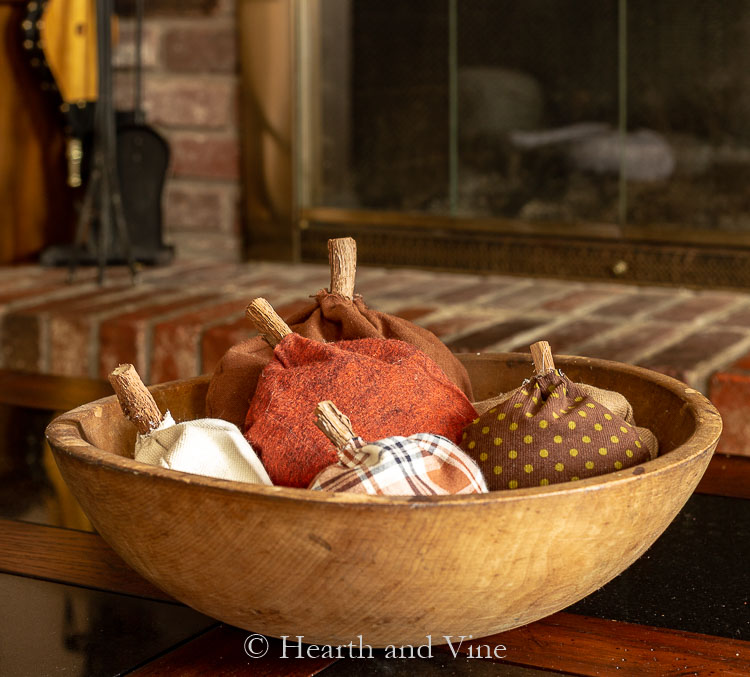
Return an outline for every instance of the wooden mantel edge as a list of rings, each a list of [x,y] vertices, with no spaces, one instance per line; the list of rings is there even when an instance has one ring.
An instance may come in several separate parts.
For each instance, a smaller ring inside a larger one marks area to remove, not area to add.
[[[0,571],[12,574],[29,576],[57,582],[164,601],[175,602],[173,598],[152,585],[129,567],[105,542],[100,536],[94,533],[0,518]]]

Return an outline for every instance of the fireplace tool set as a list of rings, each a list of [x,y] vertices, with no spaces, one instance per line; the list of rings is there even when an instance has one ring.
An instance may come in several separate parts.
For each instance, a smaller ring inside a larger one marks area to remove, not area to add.
[[[172,259],[173,250],[162,243],[161,197],[169,158],[169,147],[163,137],[146,124],[142,101],[142,66],[141,47],[143,27],[144,0],[136,0],[136,49],[134,107],[132,112],[115,112],[113,102],[112,43],[113,0],[82,1],[59,3],[44,0],[29,3],[23,29],[30,62],[60,113],[67,138],[68,182],[72,188],[84,186],[73,244],[50,247],[42,253],[41,262],[46,265],[68,265],[72,281],[79,264],[97,264],[99,283],[103,283],[107,264],[126,263],[135,282],[137,269],[136,262],[160,264]]]

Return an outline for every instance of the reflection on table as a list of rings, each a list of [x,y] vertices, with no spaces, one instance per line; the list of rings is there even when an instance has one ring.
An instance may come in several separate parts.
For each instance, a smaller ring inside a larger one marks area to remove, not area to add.
[[[63,481],[44,436],[45,427],[56,415],[82,404],[112,394],[111,387],[104,381],[50,376],[0,370],[0,516],[37,523],[93,531],[91,524]]]

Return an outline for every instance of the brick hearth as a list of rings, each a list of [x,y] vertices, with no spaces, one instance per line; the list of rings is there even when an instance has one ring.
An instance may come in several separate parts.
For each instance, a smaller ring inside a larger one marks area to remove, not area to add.
[[[750,455],[745,443],[750,426],[750,293],[702,291],[491,276],[482,276],[362,267],[357,274],[357,289],[371,306],[406,318],[437,333],[454,351],[500,351],[527,350],[530,343],[543,338],[549,340],[555,353],[584,355],[634,363],[672,375],[709,395],[721,410],[727,426],[720,447],[723,452]],[[328,266],[263,263],[230,264],[183,262],[161,269],[146,269],[135,287],[124,269],[110,269],[105,286],[96,285],[94,270],[82,270],[73,284],[65,283],[66,271],[29,266],[0,268],[0,366],[9,369],[74,376],[105,377],[119,362],[133,362],[148,383],[195,376],[212,370],[228,346],[253,334],[243,318],[245,305],[255,296],[265,296],[285,315],[307,301],[307,297],[328,284]]]

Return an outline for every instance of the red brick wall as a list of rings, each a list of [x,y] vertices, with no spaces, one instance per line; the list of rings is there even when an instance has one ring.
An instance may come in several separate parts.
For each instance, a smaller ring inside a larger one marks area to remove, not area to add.
[[[172,158],[164,196],[165,241],[176,246],[178,257],[184,259],[236,260],[240,257],[239,176],[239,147],[237,99],[238,79],[235,0],[220,0],[200,7],[190,6],[184,9],[157,8],[156,13],[146,15],[143,38],[144,102],[147,122],[164,135],[171,147]],[[119,40],[114,52],[116,108],[126,110],[133,108],[134,20],[126,17],[120,19]]]

